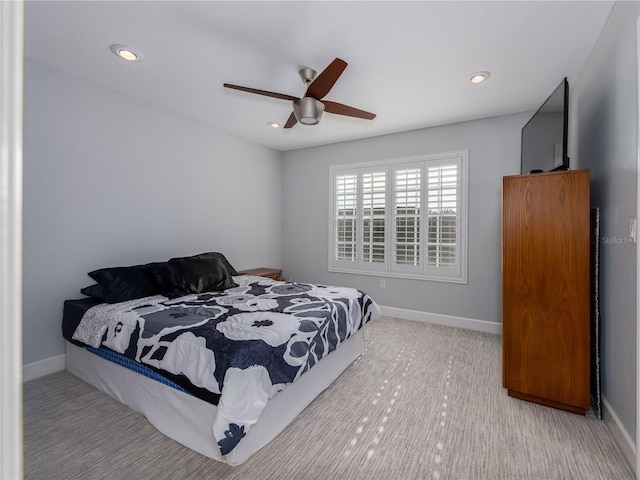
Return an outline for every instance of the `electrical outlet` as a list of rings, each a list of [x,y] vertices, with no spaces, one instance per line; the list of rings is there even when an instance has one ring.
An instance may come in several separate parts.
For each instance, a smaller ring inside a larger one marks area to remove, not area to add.
[[[380,288],[386,288],[386,279],[380,279]]]

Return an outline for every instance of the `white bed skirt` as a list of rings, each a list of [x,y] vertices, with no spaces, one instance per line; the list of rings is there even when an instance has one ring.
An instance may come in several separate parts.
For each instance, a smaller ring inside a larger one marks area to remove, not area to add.
[[[152,425],[164,434],[191,449],[210,458],[232,465],[242,464],[253,454],[273,439],[290,423],[362,353],[364,344],[364,327],[284,390],[273,397],[268,403],[259,420],[236,447],[228,455],[222,456],[213,435],[212,427],[217,408],[213,405],[111,362],[69,342],[66,349],[66,370],[145,416]]]

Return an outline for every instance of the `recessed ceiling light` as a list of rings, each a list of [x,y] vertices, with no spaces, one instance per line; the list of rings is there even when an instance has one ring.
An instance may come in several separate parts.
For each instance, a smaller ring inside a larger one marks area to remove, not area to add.
[[[484,81],[490,77],[490,72],[486,71],[480,71],[472,74],[468,77],[470,82],[475,84],[480,83]]]
[[[111,51],[119,57],[125,60],[130,61],[138,61],[142,59],[142,54],[139,52],[125,45],[117,44],[111,45]]]
[[[271,121],[270,121],[266,124],[273,128],[278,128],[280,127],[280,123]]]

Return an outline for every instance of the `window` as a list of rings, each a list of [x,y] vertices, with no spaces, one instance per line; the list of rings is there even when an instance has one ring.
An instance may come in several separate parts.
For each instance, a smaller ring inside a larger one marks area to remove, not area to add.
[[[330,167],[331,193],[329,271],[335,271],[466,283],[466,245],[467,151],[371,164]]]

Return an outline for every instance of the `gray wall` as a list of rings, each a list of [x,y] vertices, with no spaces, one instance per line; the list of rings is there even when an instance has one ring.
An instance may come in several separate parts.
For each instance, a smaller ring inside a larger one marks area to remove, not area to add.
[[[24,362],[28,363],[65,353],[60,324],[64,299],[82,297],[79,289],[93,282],[85,273],[99,267],[128,265],[211,251],[223,251],[237,269],[267,265],[277,267],[281,265],[281,153],[211,129],[201,124],[150,106],[27,60],[25,68],[24,140]]]
[[[413,131],[327,146],[285,152],[283,156],[283,266],[285,275],[295,280],[351,286],[368,291],[381,305],[494,322],[501,322],[501,193],[503,176],[520,173],[520,141],[521,129],[533,112],[518,114]],[[329,165],[363,162],[469,149],[468,285],[429,281],[387,278],[385,289],[380,288],[380,278],[373,276],[328,272]]]
[[[601,208],[601,275],[600,279],[602,328],[602,392],[632,439],[636,438],[636,245],[625,240],[629,233],[629,219],[637,218],[638,112],[638,79],[636,23],[640,10],[639,2],[617,2],[614,7],[600,37],[570,92],[572,108],[570,114],[572,144],[570,150],[572,164],[591,170],[592,206]],[[620,239],[621,243],[604,239]]]

